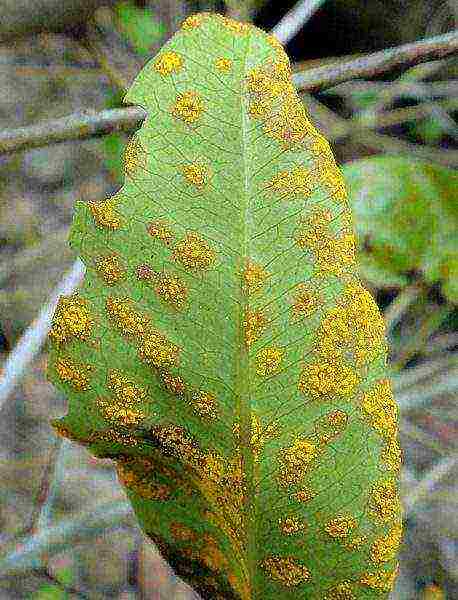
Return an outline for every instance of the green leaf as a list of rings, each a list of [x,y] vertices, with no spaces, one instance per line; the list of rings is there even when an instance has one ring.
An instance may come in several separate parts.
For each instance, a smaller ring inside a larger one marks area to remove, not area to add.
[[[411,121],[406,124],[409,132],[415,137],[418,136],[422,138],[427,144],[436,144],[444,134],[446,131],[441,121],[433,115],[430,115],[418,121]]]
[[[124,101],[142,105],[149,115],[125,148],[125,185],[105,202],[77,203],[69,243],[87,265],[82,291],[60,299],[50,333],[49,379],[69,397],[68,415],[52,422],[57,432],[84,445],[96,456],[112,458],[141,526],[176,572],[205,599],[387,598],[398,571],[397,554],[402,532],[399,480],[401,457],[398,436],[398,414],[387,373],[384,323],[374,300],[358,279],[352,219],[342,177],[326,140],[312,125],[293,86],[288,58],[276,39],[254,27],[205,12],[188,18],[180,30],[138,74]]]
[[[48,584],[44,584],[39,590],[29,596],[30,600],[68,600],[68,595],[65,591],[61,589],[56,585]]]
[[[456,285],[458,270],[458,254],[456,244],[456,232],[458,228],[458,206],[456,202],[456,191],[458,184],[458,175],[450,169],[403,155],[381,155],[345,163],[343,170],[349,193],[349,198],[355,215],[356,231],[360,250],[364,241],[369,244],[371,260],[386,270],[401,275],[413,270],[419,271],[428,283],[442,282],[444,292],[453,303],[458,301]]]
[[[120,29],[139,54],[148,55],[152,44],[163,36],[166,30],[164,24],[157,19],[153,11],[147,8],[139,8],[130,2],[118,2],[114,7]]]

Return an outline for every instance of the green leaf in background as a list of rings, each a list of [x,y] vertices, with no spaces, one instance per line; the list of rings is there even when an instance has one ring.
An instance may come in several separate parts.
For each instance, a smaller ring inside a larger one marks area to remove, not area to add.
[[[387,376],[385,326],[374,299],[358,280],[352,219],[342,176],[325,138],[314,128],[292,83],[289,61],[277,39],[252,26],[217,15],[202,13],[187,18],[179,31],[139,73],[124,100],[144,107],[148,116],[125,150],[125,182],[120,190],[105,202],[77,202],[70,242],[88,269],[80,292],[60,299],[50,332],[49,379],[69,397],[68,415],[52,422],[58,433],[87,446],[94,455],[112,458],[141,526],[179,576],[205,599],[260,600],[311,598],[387,599],[398,572],[397,556],[402,534],[402,513],[399,494],[401,457],[398,435],[398,411]]]
[[[458,302],[458,247],[457,242],[458,220],[458,205],[457,201],[458,177],[457,173],[447,168],[403,155],[382,155],[353,161],[344,165],[343,171],[349,192],[349,197],[355,216],[356,231],[360,250],[365,239],[370,245],[370,261],[389,272],[402,274],[415,269],[421,272],[426,282],[431,284],[441,280],[443,291],[451,302]]]
[[[44,584],[40,589],[29,596],[29,600],[68,600],[69,597],[68,594],[57,585],[51,584]]]
[[[61,588],[58,584],[49,583],[44,585],[37,591],[30,595],[30,600],[66,600],[70,597],[67,592]],[[74,579],[74,575],[71,566],[62,566],[56,570],[55,576],[58,581],[65,585],[71,585]]]
[[[115,13],[120,31],[124,34],[135,49],[140,55],[149,55],[152,44],[166,34],[166,30],[164,24],[159,21],[152,10],[148,8],[142,8],[136,7],[132,2],[120,2],[114,5]]]
[[[423,139],[426,144],[434,145],[439,141],[446,131],[443,125],[439,119],[433,115],[430,115],[418,121],[411,121],[406,124],[409,133],[414,137],[418,136]]]

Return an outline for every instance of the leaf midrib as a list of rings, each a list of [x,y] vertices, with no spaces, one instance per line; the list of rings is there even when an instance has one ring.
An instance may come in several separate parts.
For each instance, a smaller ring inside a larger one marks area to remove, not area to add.
[[[236,362],[235,386],[238,402],[238,412],[240,420],[240,441],[242,452],[244,472],[246,476],[246,487],[247,501],[245,507],[244,527],[246,536],[246,565],[250,580],[250,588],[253,584],[257,560],[256,521],[254,464],[250,443],[251,439],[251,385],[248,352],[245,345],[243,321],[249,305],[249,298],[243,288],[243,271],[247,260],[250,255],[250,233],[249,220],[250,184],[248,158],[248,116],[244,100],[243,84],[247,68],[247,60],[250,50],[252,36],[249,35],[241,76],[240,87],[241,135],[244,184],[244,193],[242,194],[240,216],[242,220],[240,224],[240,262],[238,266],[239,280],[239,297],[237,330],[238,334],[238,354]]]

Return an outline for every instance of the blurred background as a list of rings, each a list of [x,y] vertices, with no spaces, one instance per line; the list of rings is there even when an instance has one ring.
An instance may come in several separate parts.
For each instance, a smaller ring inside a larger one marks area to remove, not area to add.
[[[458,63],[455,52],[447,56],[302,94],[312,120],[330,142],[337,162],[342,167],[354,212],[362,279],[384,313],[390,345],[391,376],[401,415],[400,439],[403,450],[402,497],[406,514],[400,573],[391,600],[458,599],[458,175]],[[191,13],[210,10],[251,22],[270,31],[298,3],[259,0],[236,2],[157,0],[128,1],[91,0],[0,0],[0,369],[19,342],[37,334],[41,311],[75,261],[66,241],[76,199],[106,199],[122,186],[122,152],[136,126],[86,139],[28,147],[26,139],[19,151],[6,144],[6,131],[76,114],[91,114],[124,106],[121,101],[134,76]],[[109,460],[96,459],[78,445],[56,437],[48,421],[66,413],[66,400],[45,380],[46,352],[39,344],[24,363],[26,369],[1,406],[0,436],[0,599],[188,599],[197,598],[168,568],[139,531]],[[296,73],[451,32],[458,27],[458,6],[455,0],[315,0],[286,47]]]

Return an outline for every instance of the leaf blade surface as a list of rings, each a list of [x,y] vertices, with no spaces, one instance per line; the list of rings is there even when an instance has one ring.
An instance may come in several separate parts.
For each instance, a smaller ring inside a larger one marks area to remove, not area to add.
[[[375,302],[356,277],[353,228],[342,176],[326,140],[313,127],[292,85],[289,60],[277,41],[254,27],[205,13],[191,17],[135,79],[124,101],[144,106],[149,115],[125,151],[125,184],[104,203],[78,203],[69,242],[86,263],[87,273],[80,294],[60,300],[52,326],[49,377],[70,397],[69,414],[54,424],[59,432],[87,445],[94,454],[111,457],[142,527],[177,573],[205,598],[264,599],[280,597],[386,598],[396,574],[396,555],[401,533],[399,490],[400,451],[397,436],[397,410],[386,375],[386,347],[383,322]]]

